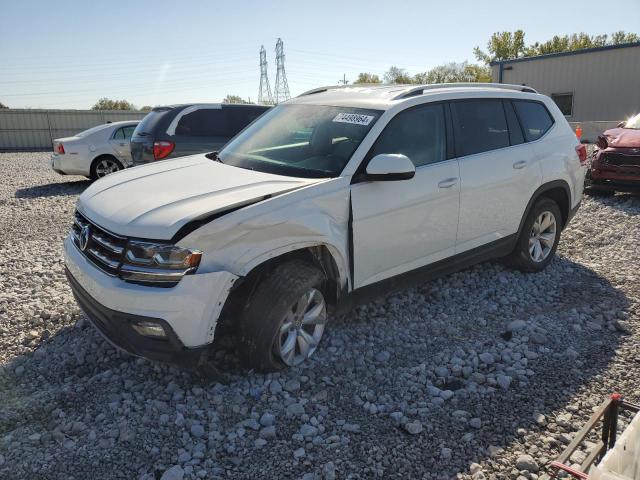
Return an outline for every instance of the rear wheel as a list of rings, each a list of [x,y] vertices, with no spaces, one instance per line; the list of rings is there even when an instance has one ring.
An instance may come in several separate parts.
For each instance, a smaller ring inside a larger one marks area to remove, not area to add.
[[[105,155],[96,158],[92,163],[91,168],[91,178],[95,180],[103,177],[109,174],[123,169],[122,164],[114,157],[109,155]]]
[[[296,260],[281,264],[268,273],[258,285],[242,314],[240,324],[240,355],[246,367],[264,371],[273,371],[303,363],[315,352],[323,335],[327,321],[327,304],[323,291],[324,283],[324,275],[319,269],[308,263]]]
[[[549,198],[543,197],[536,202],[530,211],[525,222],[516,246],[514,250],[507,259],[509,264],[515,268],[528,272],[537,272],[543,270],[552,260],[558,244],[562,227],[562,215],[557,203]]]

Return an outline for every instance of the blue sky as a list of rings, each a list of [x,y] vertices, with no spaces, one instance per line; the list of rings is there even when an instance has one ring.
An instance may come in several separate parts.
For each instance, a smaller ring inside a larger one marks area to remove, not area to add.
[[[257,99],[259,80],[258,54],[262,43],[267,50],[271,87],[275,85],[275,43],[279,36],[284,42],[287,75],[292,96],[319,85],[334,84],[344,75],[352,81],[362,70],[382,75],[392,64],[415,73],[449,61],[473,61],[473,46],[485,46],[492,32],[523,28],[527,43],[546,40],[555,35],[583,31],[594,35],[620,30],[640,32],[640,2],[636,0],[615,0],[615,11],[608,11],[600,1],[537,0],[529,3],[498,0],[470,1],[314,1],[200,1],[180,0],[96,1],[3,1],[0,18],[0,101],[11,107],[88,108],[100,97],[125,98],[138,106],[198,101],[217,102],[229,93]]]

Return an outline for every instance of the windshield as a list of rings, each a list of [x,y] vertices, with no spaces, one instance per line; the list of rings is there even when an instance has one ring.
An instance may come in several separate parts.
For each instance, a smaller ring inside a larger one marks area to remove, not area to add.
[[[640,114],[637,114],[626,121],[623,128],[634,129],[640,129]]]
[[[360,143],[382,113],[376,110],[316,105],[279,105],[267,112],[227,145],[218,156],[219,161],[226,164],[248,169],[288,176],[311,178],[335,177],[339,175]]]

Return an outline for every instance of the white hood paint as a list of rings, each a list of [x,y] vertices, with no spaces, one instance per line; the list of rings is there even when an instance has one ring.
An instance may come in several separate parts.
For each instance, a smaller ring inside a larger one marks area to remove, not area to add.
[[[78,210],[90,220],[103,228],[120,235],[151,239],[170,239],[184,225],[190,221],[261,199],[266,196],[287,192],[323,180],[287,177],[248,170],[225,165],[207,158],[203,155],[195,155],[124,170],[95,182],[79,197]]]

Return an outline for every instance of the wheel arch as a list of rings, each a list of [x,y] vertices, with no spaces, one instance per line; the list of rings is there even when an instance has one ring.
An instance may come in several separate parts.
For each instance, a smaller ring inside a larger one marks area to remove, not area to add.
[[[571,207],[571,190],[568,183],[564,180],[556,180],[546,183],[539,187],[532,195],[526,207],[518,228],[518,235],[522,234],[522,229],[531,209],[538,199],[544,197],[549,198],[555,201],[559,206],[562,216],[562,229],[566,226],[569,218]]]

